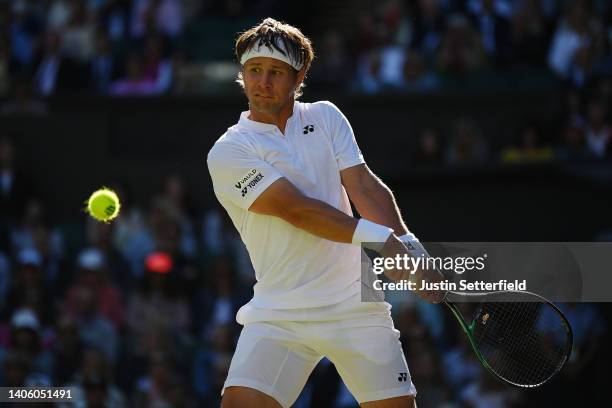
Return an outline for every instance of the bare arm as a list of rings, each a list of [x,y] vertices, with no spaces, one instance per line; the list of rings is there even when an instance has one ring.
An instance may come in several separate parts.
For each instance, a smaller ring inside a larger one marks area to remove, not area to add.
[[[408,231],[403,221],[392,192],[365,164],[347,168],[341,171],[341,175],[342,183],[355,207],[361,216],[373,222],[392,228],[398,236],[405,235]]]
[[[317,236],[336,242],[351,243],[359,220],[348,215],[326,203],[319,200],[310,198],[301,193],[298,189],[285,178],[280,178],[270,185],[250,206],[249,211],[264,215],[279,217],[297,228],[307,231]],[[381,256],[393,258],[397,255],[409,254],[407,249],[395,234],[390,234],[381,252]],[[419,271],[416,275],[406,275],[406,271],[398,271],[393,268],[386,271],[387,276],[394,280],[398,280],[407,278],[420,280],[422,275]],[[439,296],[436,292],[420,291],[419,295],[424,299],[431,302],[439,301]],[[399,218],[399,211],[396,216]]]
[[[302,229],[315,235],[336,242],[351,243],[358,220],[322,201],[307,197],[285,178],[280,178],[273,183],[254,201],[249,210],[259,214],[275,216],[281,218],[297,228]]]

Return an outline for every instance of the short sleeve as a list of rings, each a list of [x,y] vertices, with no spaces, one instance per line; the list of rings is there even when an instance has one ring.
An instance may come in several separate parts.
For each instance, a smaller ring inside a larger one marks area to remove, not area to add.
[[[230,201],[241,208],[248,210],[252,203],[275,181],[283,176],[277,169],[254,154],[246,147],[230,143],[217,143],[208,154],[207,162],[215,193],[219,196]]]
[[[326,120],[330,130],[333,148],[339,171],[356,165],[366,163],[356,141],[353,131],[348,120],[340,110],[330,101],[320,102],[324,105]]]

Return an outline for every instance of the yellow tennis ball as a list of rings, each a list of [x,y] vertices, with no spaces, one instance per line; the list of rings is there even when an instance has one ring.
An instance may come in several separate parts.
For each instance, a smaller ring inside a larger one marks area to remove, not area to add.
[[[94,218],[99,221],[108,222],[117,217],[120,211],[120,202],[118,197],[114,191],[107,188],[103,188],[94,192],[87,201],[87,212]]]

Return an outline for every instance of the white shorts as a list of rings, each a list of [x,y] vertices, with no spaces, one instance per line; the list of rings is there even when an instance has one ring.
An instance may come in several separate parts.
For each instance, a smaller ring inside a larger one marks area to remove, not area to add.
[[[284,407],[290,407],[298,397],[313,369],[322,358],[326,357],[333,363],[347,387],[359,403],[416,394],[399,339],[399,331],[393,328],[392,320],[381,325],[380,316],[364,316],[360,319],[353,319],[349,321],[305,322],[257,322],[246,324],[242,330],[224,387],[239,386],[254,388],[274,398]],[[373,323],[368,325],[368,319]]]

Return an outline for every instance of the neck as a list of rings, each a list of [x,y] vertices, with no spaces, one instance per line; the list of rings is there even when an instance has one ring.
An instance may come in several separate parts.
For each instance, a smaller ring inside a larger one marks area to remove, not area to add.
[[[276,125],[284,135],[286,124],[288,120],[292,115],[295,101],[293,100],[285,106],[277,113],[272,113],[257,111],[250,108],[249,119],[258,122]]]

